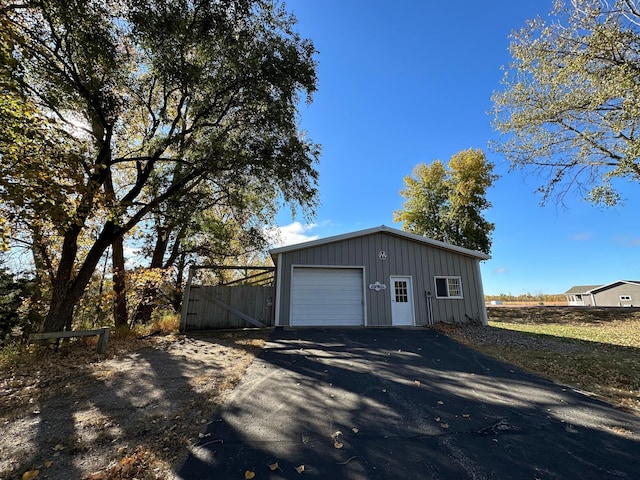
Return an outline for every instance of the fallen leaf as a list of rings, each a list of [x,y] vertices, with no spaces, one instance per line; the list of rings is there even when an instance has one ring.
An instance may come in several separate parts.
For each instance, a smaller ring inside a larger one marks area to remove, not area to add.
[[[444,405],[444,402],[441,400],[439,400],[437,401],[438,405]]]
[[[45,463],[44,461],[44,466],[48,468],[50,468],[53,464],[53,462],[51,461],[46,461]]]
[[[334,448],[339,449],[343,448],[344,444],[336,440],[335,442],[334,440]]]
[[[437,422],[440,422],[441,418],[439,417],[435,417],[435,419],[433,419]]]
[[[470,414],[463,414],[462,416],[465,418],[470,418]]]
[[[386,389],[382,389],[382,392],[386,393],[388,391]]]
[[[22,476],[22,480],[30,480],[34,478],[39,475],[39,470],[29,470],[31,471],[26,471]]]
[[[54,452],[55,451],[60,451],[65,449],[65,448],[62,444],[58,444],[53,447]]]
[[[300,474],[303,472],[304,472],[305,468],[303,464],[297,467],[295,467],[295,469],[299,475]]]
[[[353,428],[352,429],[353,433],[356,433],[356,435],[359,431],[359,429],[355,427]]]
[[[442,423],[439,425],[443,428],[447,429],[449,428],[449,424],[447,423]]]
[[[414,383],[419,386],[421,385],[421,382],[419,380],[415,380]]]
[[[276,463],[270,464],[268,465],[271,471],[280,470],[280,468],[278,462],[274,462]]]
[[[255,476],[255,472],[253,471],[246,470],[245,473],[244,478],[245,476],[245,480],[249,480],[254,478]]]
[[[334,432],[331,436],[333,438],[335,438],[343,434],[342,433],[339,429],[338,431]]]

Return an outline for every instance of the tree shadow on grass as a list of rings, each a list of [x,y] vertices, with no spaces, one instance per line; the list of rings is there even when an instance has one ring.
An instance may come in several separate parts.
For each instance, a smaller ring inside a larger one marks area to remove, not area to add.
[[[304,468],[304,475],[313,478],[383,479],[408,478],[633,478],[640,469],[638,458],[640,419],[563,387],[528,375],[466,348],[430,330],[332,330],[312,329],[277,331],[208,430],[209,437],[194,448],[179,472],[180,479],[241,478],[245,471],[256,472],[256,478],[284,479],[297,477],[296,468]]]

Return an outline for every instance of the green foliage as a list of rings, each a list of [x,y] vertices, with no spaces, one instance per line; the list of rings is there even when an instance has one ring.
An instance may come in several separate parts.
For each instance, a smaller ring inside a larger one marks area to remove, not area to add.
[[[538,18],[527,23],[526,27],[512,34],[511,53],[514,59],[503,80],[504,90],[493,94],[495,127],[504,136],[492,145],[495,150],[504,154],[514,168],[531,168],[545,179],[540,188],[543,203],[551,199],[561,201],[567,193],[574,190],[591,202],[608,206],[616,205],[622,200],[614,185],[617,178],[640,182],[640,83],[638,75],[638,57],[640,53],[640,4],[635,0],[615,0],[609,3],[598,0],[582,0],[569,3],[557,0],[549,22]]]
[[[0,71],[0,211],[12,229],[11,236],[32,246],[39,270],[45,269],[51,285],[51,302],[44,329],[56,330],[70,324],[73,312],[107,247],[155,214],[162,243],[177,236],[186,223],[173,223],[205,208],[203,190],[217,200],[237,212],[253,197],[254,213],[273,211],[277,202],[285,201],[312,216],[317,203],[317,161],[320,149],[298,129],[297,108],[301,96],[309,101],[317,86],[313,44],[294,32],[295,20],[276,0],[108,0],[100,2],[81,0],[54,0],[45,2],[1,3],[0,20],[2,65]],[[172,217],[171,207],[180,213]]]
[[[486,197],[486,191],[498,177],[493,174],[493,164],[487,161],[484,153],[480,150],[469,149],[453,155],[446,168],[438,159],[430,165],[418,164],[414,169],[412,175],[404,178],[406,188],[399,193],[406,199],[402,210],[394,212],[394,220],[403,222],[402,228],[407,231],[488,254],[491,247],[491,234],[495,227],[483,217],[482,212],[491,206]]]
[[[32,285],[30,281],[26,279],[15,279],[13,275],[6,269],[0,267],[0,345],[2,345],[6,336],[11,332],[14,327],[20,326],[24,326],[26,320],[19,310],[23,302],[30,294]]]

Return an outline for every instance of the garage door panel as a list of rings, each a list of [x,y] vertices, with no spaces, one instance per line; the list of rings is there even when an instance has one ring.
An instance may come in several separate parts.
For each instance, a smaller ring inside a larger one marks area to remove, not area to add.
[[[311,326],[364,325],[362,282],[362,269],[347,269],[337,268],[333,269],[321,268],[295,267],[293,270],[292,287],[291,318],[290,324],[294,326]]]

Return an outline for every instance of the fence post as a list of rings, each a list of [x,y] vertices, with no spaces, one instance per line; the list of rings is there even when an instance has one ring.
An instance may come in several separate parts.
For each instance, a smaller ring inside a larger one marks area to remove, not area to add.
[[[100,354],[105,354],[108,340],[110,332],[110,328],[108,327],[102,327],[100,328],[101,332],[99,335],[98,343],[97,348],[97,353]]]

